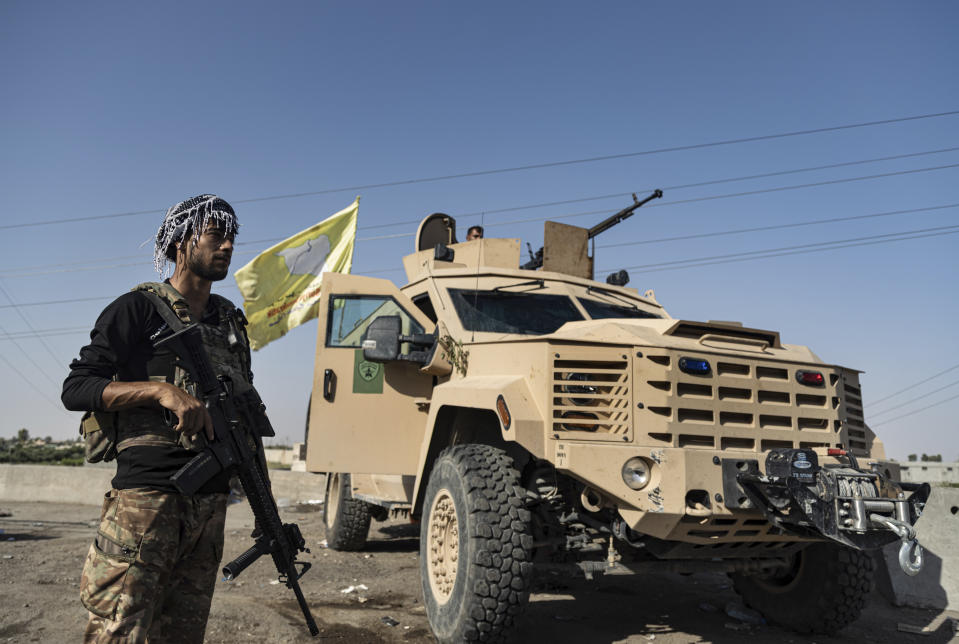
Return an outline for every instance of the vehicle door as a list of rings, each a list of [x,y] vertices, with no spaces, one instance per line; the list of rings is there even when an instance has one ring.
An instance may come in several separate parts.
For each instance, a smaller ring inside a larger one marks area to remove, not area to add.
[[[434,324],[389,280],[327,272],[323,276],[307,446],[307,468],[312,471],[415,475],[427,417],[433,377],[420,372],[420,365],[406,361],[397,361],[384,364],[366,361],[363,355],[362,338],[368,326],[379,316],[400,316],[402,334],[433,332]],[[409,351],[408,345],[404,344],[401,351]]]

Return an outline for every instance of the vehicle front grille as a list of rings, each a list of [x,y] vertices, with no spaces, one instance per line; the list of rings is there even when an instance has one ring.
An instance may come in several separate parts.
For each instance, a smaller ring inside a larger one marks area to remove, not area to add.
[[[553,432],[566,438],[593,440],[623,440],[631,437],[631,421],[630,362],[628,354],[616,353],[601,354],[594,349],[587,353],[579,348],[559,348],[553,357],[551,382],[552,404],[552,424]]]
[[[688,374],[678,368],[679,359],[688,354],[658,349],[636,360],[635,395],[639,410],[637,420],[640,440],[649,444],[679,447],[760,451],[777,448],[837,446],[846,440],[842,430],[848,430],[849,448],[866,447],[858,382],[855,373],[827,366],[811,367],[759,359],[712,355],[695,355],[709,360],[710,372],[704,375]],[[804,385],[797,380],[796,371],[805,367],[821,372],[826,380],[822,386]]]

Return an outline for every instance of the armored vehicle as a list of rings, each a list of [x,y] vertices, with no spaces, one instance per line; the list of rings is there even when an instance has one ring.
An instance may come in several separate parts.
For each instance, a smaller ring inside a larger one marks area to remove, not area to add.
[[[864,420],[858,371],[822,361],[808,347],[783,343],[779,333],[728,322],[673,319],[650,290],[642,294],[624,285],[626,274],[613,274],[606,284],[594,280],[588,240],[643,204],[636,203],[590,230],[547,221],[543,249],[522,266],[519,240],[486,238],[457,244],[454,219],[439,212],[425,219],[417,232],[415,252],[403,259],[408,282],[402,289],[383,279],[343,274],[324,274],[307,445],[307,470],[327,473],[325,519],[330,547],[351,551],[364,547],[371,520],[406,514],[420,523],[420,569],[427,616],[439,642],[495,641],[506,633],[527,599],[535,569],[572,568],[586,575],[651,570],[727,572],[744,601],[771,621],[802,632],[834,632],[858,618],[871,582],[873,562],[868,551],[901,539],[900,564],[909,575],[918,572],[923,559],[913,528],[929,492],[928,486],[898,482],[898,470]]]

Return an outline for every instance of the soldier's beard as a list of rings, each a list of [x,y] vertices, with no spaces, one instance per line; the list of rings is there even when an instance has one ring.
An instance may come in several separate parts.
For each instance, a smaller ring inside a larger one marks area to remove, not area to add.
[[[187,266],[190,271],[202,279],[212,281],[218,281],[222,280],[227,276],[229,269],[229,262],[214,264],[214,260],[211,257],[209,263],[205,263],[193,253],[188,259]]]

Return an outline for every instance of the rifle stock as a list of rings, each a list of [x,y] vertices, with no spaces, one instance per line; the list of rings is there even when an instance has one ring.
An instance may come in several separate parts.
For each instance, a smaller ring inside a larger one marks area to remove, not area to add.
[[[227,380],[217,376],[202,343],[202,335],[197,324],[192,324],[154,343],[157,348],[165,347],[175,353],[197,384],[199,397],[205,404],[213,420],[214,438],[203,450],[170,478],[182,494],[192,495],[214,476],[227,469],[234,471],[239,478],[261,532],[253,546],[223,568],[224,576],[229,582],[264,554],[270,554],[281,581],[294,592],[311,634],[315,637],[319,631],[297,581],[312,565],[308,562],[297,562],[298,552],[309,552],[297,524],[283,524],[269,486],[264,460],[260,459],[251,444],[251,438],[240,425],[239,417],[246,418],[248,427],[255,428],[263,435],[273,435],[258,395],[254,393],[235,397]],[[257,435],[253,442],[262,449],[261,439]]]

